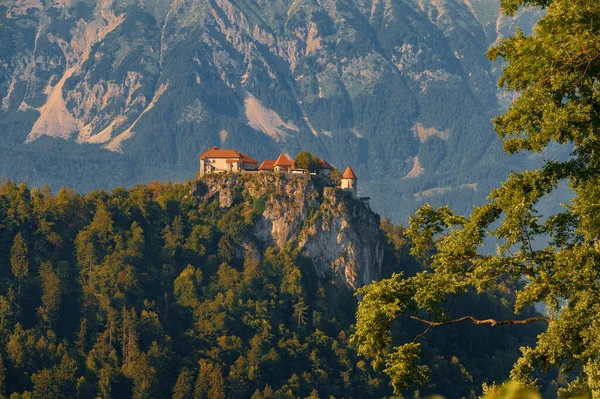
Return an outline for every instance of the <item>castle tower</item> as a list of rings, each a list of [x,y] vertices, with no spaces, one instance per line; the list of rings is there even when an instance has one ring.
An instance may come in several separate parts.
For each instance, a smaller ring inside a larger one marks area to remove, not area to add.
[[[340,188],[345,191],[350,191],[354,197],[357,197],[357,177],[351,167],[348,166],[343,175],[341,181]]]

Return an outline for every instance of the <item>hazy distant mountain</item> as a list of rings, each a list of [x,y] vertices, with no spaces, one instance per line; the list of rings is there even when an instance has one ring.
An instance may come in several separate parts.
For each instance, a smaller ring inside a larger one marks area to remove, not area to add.
[[[468,208],[505,174],[509,167],[497,144],[489,120],[508,99],[498,93],[496,84],[498,72],[485,56],[486,49],[502,35],[510,33],[517,24],[528,32],[537,15],[528,12],[510,20],[500,17],[496,0],[103,0],[0,0],[0,177],[29,181],[33,184],[71,185],[84,190],[159,179],[193,177],[198,167],[197,155],[212,145],[238,149],[258,159],[276,156],[281,150],[293,156],[303,148],[316,153],[340,168],[350,164],[359,176],[362,194],[371,196],[374,209],[400,221],[422,201],[448,203],[460,209]]]

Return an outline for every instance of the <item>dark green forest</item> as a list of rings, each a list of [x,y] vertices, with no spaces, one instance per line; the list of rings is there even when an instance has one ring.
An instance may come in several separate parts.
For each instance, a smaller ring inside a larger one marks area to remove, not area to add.
[[[240,192],[230,209],[220,209],[218,199],[205,201],[193,194],[194,183],[153,183],[110,192],[96,191],[83,195],[64,188],[53,195],[48,187],[40,189],[9,181],[0,186],[0,398],[237,398],[392,397],[388,376],[370,367],[370,359],[359,357],[349,341],[358,302],[353,292],[336,278],[319,278],[311,261],[289,249],[276,247],[251,237],[259,251],[258,256],[240,252],[241,240],[249,235],[264,209],[264,201]],[[536,326],[511,329],[459,325],[434,332],[421,341],[432,378],[420,393],[437,392],[450,397],[477,397],[482,382],[504,381],[518,354],[518,346],[535,340]],[[410,275],[422,269],[421,260],[409,256],[411,244],[402,228],[382,219],[380,233],[385,246],[385,275],[400,271]],[[512,289],[506,287],[486,296],[467,295],[454,301],[452,312],[466,311],[505,317],[511,313]],[[423,326],[405,321],[394,326],[394,340],[419,335]]]

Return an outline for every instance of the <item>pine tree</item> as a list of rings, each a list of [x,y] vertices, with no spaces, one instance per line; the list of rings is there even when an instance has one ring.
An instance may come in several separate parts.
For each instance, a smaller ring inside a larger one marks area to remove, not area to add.
[[[166,227],[164,233],[165,249],[170,257],[176,256],[178,250],[182,248],[184,243],[184,227],[182,219],[179,215],[174,218],[172,225]]]
[[[308,307],[305,303],[303,299],[300,299],[297,303],[293,305],[294,315],[296,319],[298,328],[299,327],[305,325],[307,320],[306,321],[306,316],[309,308]]]
[[[138,351],[137,320],[135,309],[128,310],[124,307],[122,311],[123,322],[122,329],[122,338],[121,338],[123,362],[124,367],[128,370],[127,374],[132,375],[134,371],[129,368],[137,358],[139,354]]]
[[[221,367],[213,364],[205,360],[201,360],[199,363],[200,367],[198,377],[196,381],[193,399],[221,399],[225,398],[225,391],[223,377]]]
[[[152,397],[156,389],[156,371],[149,363],[146,354],[142,353],[135,360],[131,368],[132,368],[134,384],[133,389],[133,399],[148,399]]]
[[[193,374],[188,368],[183,368],[179,374],[177,381],[173,389],[173,394],[172,399],[186,399],[191,397],[194,389],[193,384]]]
[[[128,251],[130,255],[135,258],[141,258],[145,249],[145,242],[143,229],[139,225],[135,220],[130,227],[131,234],[127,243]]]
[[[191,309],[195,309],[199,306],[200,302],[198,298],[198,292],[202,279],[202,272],[191,265],[188,265],[175,280],[174,285],[174,293],[179,304],[183,306],[188,307]]]
[[[0,353],[0,399],[4,399],[5,398],[6,390],[7,378],[6,373],[6,369],[2,355],[1,351]]]
[[[194,390],[193,399],[208,399],[208,392],[210,388],[210,375],[212,371],[212,365],[205,360],[203,358],[199,363],[199,370],[197,378],[195,383]]]
[[[225,390],[223,376],[221,368],[219,365],[215,365],[211,373],[209,382],[210,384],[210,389],[208,393],[208,399],[225,399]]]
[[[56,319],[61,303],[61,283],[58,276],[49,262],[43,262],[40,267],[39,273],[42,287],[42,305],[38,311],[45,325],[50,326]]]
[[[18,293],[20,296],[22,283],[26,280],[29,275],[29,269],[28,250],[27,245],[20,231],[15,235],[12,248],[11,249],[11,264],[12,272],[18,283]]]

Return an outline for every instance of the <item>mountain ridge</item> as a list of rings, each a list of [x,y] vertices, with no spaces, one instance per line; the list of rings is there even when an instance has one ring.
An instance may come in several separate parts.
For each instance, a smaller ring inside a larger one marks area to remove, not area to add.
[[[282,151],[293,154],[305,148],[338,165],[352,164],[367,186],[372,183],[373,205],[393,218],[406,211],[387,212],[389,196],[377,186],[389,186],[393,197],[402,196],[407,210],[415,207],[413,194],[432,188],[427,180],[440,180],[439,173],[453,172],[455,187],[474,183],[469,168],[481,167],[492,172],[488,186],[507,170],[497,171],[485,157],[501,158],[492,144],[494,137],[489,120],[499,109],[496,71],[485,58],[484,51],[503,32],[510,32],[516,22],[531,27],[536,13],[524,13],[513,19],[501,19],[498,8],[492,0],[471,1],[457,0],[415,1],[409,0],[279,1],[217,0],[123,2],[3,0],[0,4],[0,28],[7,41],[0,48],[0,96],[2,100],[0,142],[23,155],[23,168],[0,165],[0,176],[35,181],[44,175],[32,175],[29,152],[44,152],[44,147],[69,147],[43,140],[47,135],[81,143],[92,159],[113,157],[101,153],[102,147],[125,155],[124,162],[136,164],[132,178],[113,179],[114,167],[77,160],[79,169],[102,170],[104,176],[92,176],[99,186],[126,185],[173,176],[194,176],[196,155],[214,145],[233,147],[266,158]],[[67,170],[54,184],[67,184],[87,189]],[[420,131],[445,132],[421,139]],[[411,173],[418,159],[421,173]],[[451,203],[464,196],[453,195]]]

